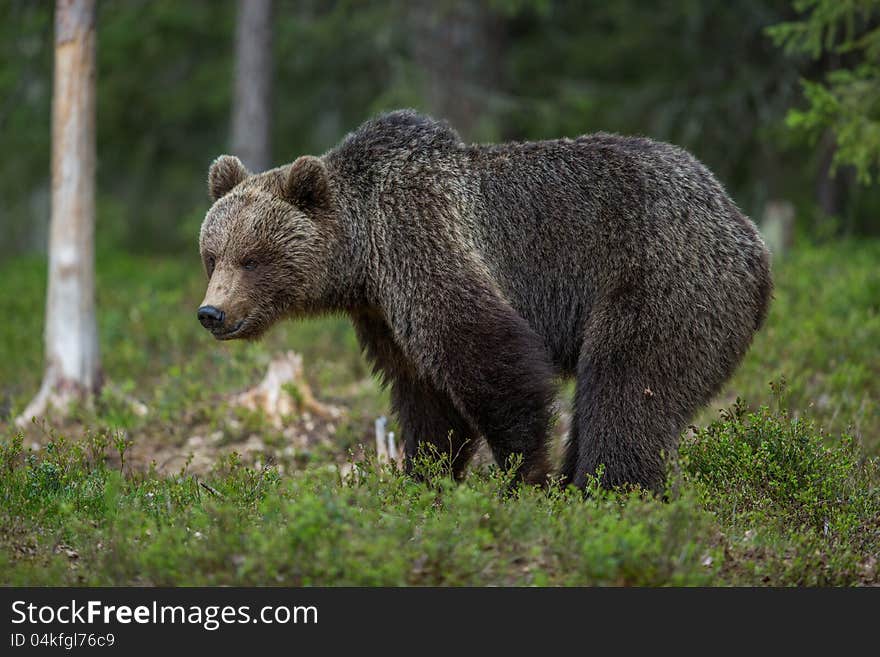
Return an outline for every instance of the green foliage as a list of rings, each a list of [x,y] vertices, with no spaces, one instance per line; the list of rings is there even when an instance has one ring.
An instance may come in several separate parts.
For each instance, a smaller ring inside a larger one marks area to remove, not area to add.
[[[481,111],[467,139],[481,140],[549,138],[602,130],[644,134],[688,147],[714,170],[747,212],[759,218],[766,201],[784,197],[806,210],[816,206],[812,184],[819,160],[810,144],[797,142],[783,126],[784,115],[800,96],[799,77],[812,74],[808,57],[789,58],[765,36],[765,27],[782,23],[790,14],[790,0],[574,2],[570,0],[488,0],[473,5],[468,14],[490,26],[487,48],[475,48],[461,65],[461,71],[491,66],[475,93]],[[97,236],[100,246],[140,253],[193,253],[198,226],[208,206],[204,181],[210,160],[229,149],[235,12],[233,0],[185,3],[169,0],[98,2],[97,149],[98,153]],[[372,113],[407,105],[431,112],[425,69],[414,57],[413,13],[431,3],[277,0],[273,18],[273,162],[289,162],[302,153],[322,153]],[[8,0],[8,15],[0,28],[0,149],[11,156],[0,161],[0,257],[46,249],[49,210],[50,132],[53,45],[52,3]],[[792,112],[790,121],[814,136],[830,125],[839,134],[838,158],[868,171],[876,162],[876,35],[858,18],[848,51],[843,31],[830,42],[843,65],[830,82],[809,83],[810,109]],[[782,26],[773,35],[809,54],[826,42],[836,5],[853,12],[869,3],[825,2],[829,12],[818,31]],[[855,228],[874,231],[878,192],[867,188],[843,200]],[[433,21],[441,24],[455,3],[435,3]]]
[[[729,534],[753,545],[758,533],[763,552],[787,555],[780,563],[744,563],[740,567],[752,573],[771,571],[780,584],[794,577],[797,584],[841,584],[859,575],[880,547],[880,495],[877,460],[863,461],[857,445],[847,434],[831,441],[810,421],[790,417],[785,413],[772,413],[765,407],[751,414],[739,400],[729,411],[722,412],[722,419],[696,432],[695,437],[681,446],[682,467],[687,483],[694,485],[703,504],[714,512]]]
[[[523,489],[510,496],[499,495],[508,488],[509,474],[499,472],[476,475],[467,486],[454,486],[448,478],[437,479],[429,488],[396,471],[363,461],[343,483],[333,471],[315,468],[284,481],[244,467],[234,458],[227,461],[200,487],[191,477],[124,479],[104,465],[87,462],[66,445],[22,458],[20,442],[14,437],[2,454],[9,465],[0,484],[4,502],[3,525],[17,524],[16,531],[3,532],[2,580],[17,583],[57,582],[165,584],[420,585],[493,584],[706,584],[714,571],[702,565],[711,535],[706,516],[686,500],[663,504],[635,497],[618,497],[597,491],[586,502],[575,492]],[[27,545],[26,557],[11,557],[21,545]]]
[[[504,136],[547,138],[599,130],[647,135],[688,147],[718,175],[747,213],[759,217],[767,200],[781,197],[809,207],[813,202],[803,178],[812,176],[813,163],[801,147],[791,148],[781,118],[797,97],[797,68],[791,65],[763,34],[764,26],[783,20],[788,4],[787,0],[744,2],[678,0],[671,2],[624,0],[620,2],[553,2],[550,10],[518,19],[511,31],[517,47],[510,50],[507,66],[511,95],[503,97]]]
[[[859,181],[865,184],[871,183],[877,166],[880,162],[880,29],[877,19],[880,14],[880,3],[876,0],[794,0],[793,5],[802,16],[800,20],[780,23],[767,29],[777,45],[782,45],[787,53],[806,53],[815,60],[824,56],[833,58],[832,70],[826,73],[822,82],[803,80],[803,89],[807,104],[806,109],[794,109],[789,112],[786,121],[788,126],[799,132],[813,143],[828,130],[833,134],[837,145],[832,166],[849,165],[855,167]]]
[[[0,26],[0,134],[0,146],[7,157],[0,159],[0,229],[4,237],[0,241],[0,257],[21,248],[43,249],[49,233],[45,230],[35,229],[35,224],[21,218],[49,216],[49,191],[48,179],[51,132],[50,128],[53,9],[52,2],[6,2],[4,6],[4,20]],[[44,226],[46,222],[37,222],[36,227]]]
[[[271,467],[248,468],[234,455],[226,459],[202,482],[182,471],[178,476],[122,475],[107,465],[107,455],[55,436],[40,452],[23,452],[21,436],[11,434],[0,448],[0,579],[12,584],[163,585],[565,585],[850,584],[873,580],[878,574],[873,556],[880,547],[880,500],[874,463],[861,464],[848,441],[828,448],[810,426],[764,410],[752,415],[737,407],[682,446],[683,478],[667,503],[638,493],[606,493],[593,481],[585,495],[570,489],[510,488],[510,472],[480,470],[458,486],[445,473],[446,467],[424,456],[421,468],[429,483],[420,483],[393,468],[362,460],[342,479],[335,468],[311,468],[282,479]]]
[[[876,492],[870,489],[871,478],[859,466],[861,457],[857,446],[850,436],[843,435],[834,448],[827,447],[822,435],[811,421],[789,418],[786,413],[774,414],[765,407],[751,414],[739,400],[729,411],[722,411],[722,419],[698,431],[693,442],[684,444],[682,455],[687,465],[686,471],[702,484],[707,495],[720,498],[719,509],[736,509],[741,521],[752,513],[773,515],[782,525],[818,532],[831,533],[843,540],[858,538],[853,532],[859,528],[853,521],[859,509],[877,505]]]
[[[229,121],[232,90],[232,68],[234,4],[227,2],[178,3],[171,0],[136,0],[132,2],[100,2],[97,25],[98,49],[97,105],[99,170],[98,237],[106,244],[122,244],[130,251],[155,251],[159,247],[178,249],[192,246],[193,238],[207,205],[206,174],[210,161],[227,148],[225,127]]]
[[[729,403],[738,396],[757,404],[774,405],[779,402],[770,393],[767,383],[785,378],[787,383],[783,408],[793,414],[814,419],[830,432],[848,433],[861,443],[866,453],[880,456],[880,267],[880,243],[868,241],[858,242],[849,241],[820,246],[802,246],[773,264],[775,291],[766,325],[757,335],[741,366],[720,397]],[[716,406],[700,417],[705,422],[715,410]]]

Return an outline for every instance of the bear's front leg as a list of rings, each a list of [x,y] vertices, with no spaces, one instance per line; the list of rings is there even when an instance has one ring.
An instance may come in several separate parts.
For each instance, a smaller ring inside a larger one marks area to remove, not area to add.
[[[427,456],[438,455],[447,462],[455,479],[461,480],[469,463],[479,444],[479,436],[446,394],[440,391],[430,382],[407,378],[398,378],[392,384],[391,396],[393,409],[399,420],[404,438],[404,463],[406,472],[420,476],[416,464],[421,452]],[[425,445],[431,446],[425,451]]]
[[[479,435],[452,402],[448,395],[442,392],[429,380],[419,377],[413,364],[395,343],[391,329],[378,311],[361,309],[351,314],[359,341],[376,374],[391,387],[392,410],[399,420],[404,441],[404,466],[407,473],[413,473],[414,462],[423,444],[431,445],[430,450],[446,458],[454,478],[459,481],[464,475],[467,465],[479,445]]]
[[[405,297],[398,292],[395,303],[386,309],[396,343],[416,367],[420,376],[429,380],[448,397],[464,419],[486,438],[501,468],[509,467],[511,457],[519,454],[523,458],[516,477],[530,483],[545,483],[549,471],[548,436],[554,390],[554,374],[542,340],[475,268],[470,269],[459,262],[459,269],[446,266],[441,275],[433,277],[416,276],[400,281],[406,291]],[[413,408],[412,417],[417,417],[418,409]]]

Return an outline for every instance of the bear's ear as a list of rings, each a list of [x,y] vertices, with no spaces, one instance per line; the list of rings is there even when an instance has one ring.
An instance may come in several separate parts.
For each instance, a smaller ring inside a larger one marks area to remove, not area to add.
[[[211,200],[215,202],[224,196],[251,174],[237,157],[229,155],[220,155],[212,164],[209,169],[208,180],[209,193]]]
[[[300,156],[291,166],[286,176],[283,192],[285,199],[302,210],[306,211],[327,208],[330,202],[330,194],[327,171],[325,165],[319,158],[312,156]]]

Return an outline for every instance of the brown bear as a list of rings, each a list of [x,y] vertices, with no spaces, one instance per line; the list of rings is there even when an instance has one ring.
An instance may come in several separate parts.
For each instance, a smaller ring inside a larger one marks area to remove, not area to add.
[[[767,251],[753,223],[743,215],[713,175],[690,154],[674,146],[646,139],[599,133],[570,139],[493,145],[466,145],[449,125],[412,111],[396,111],[370,120],[321,157],[303,156],[291,164],[251,175],[236,157],[220,156],[209,169],[209,189],[214,202],[201,227],[200,250],[210,285],[197,317],[218,339],[255,338],[280,318],[341,311],[351,318],[362,347],[390,391],[405,440],[406,463],[409,468],[420,443],[431,443],[450,458],[455,477],[461,477],[481,438],[487,441],[499,465],[520,454],[519,479],[543,483],[549,471],[548,434],[558,377],[576,377],[573,420],[560,478],[579,487],[603,464],[603,485],[637,484],[658,491],[665,480],[664,455],[672,455],[685,425],[731,375],[765,318],[772,288]]]

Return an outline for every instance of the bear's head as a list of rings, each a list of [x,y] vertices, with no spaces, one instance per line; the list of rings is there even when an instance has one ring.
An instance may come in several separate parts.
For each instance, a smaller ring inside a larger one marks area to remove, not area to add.
[[[310,156],[299,157],[293,164],[256,175],[251,174],[237,157],[224,155],[213,162],[209,171],[209,191],[213,204],[205,218],[200,231],[200,253],[208,280],[208,289],[198,313],[199,320],[217,339],[256,338],[282,317],[315,310],[321,303],[334,240],[336,220],[327,171],[321,159]]]

